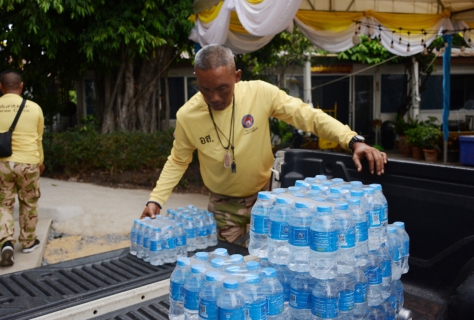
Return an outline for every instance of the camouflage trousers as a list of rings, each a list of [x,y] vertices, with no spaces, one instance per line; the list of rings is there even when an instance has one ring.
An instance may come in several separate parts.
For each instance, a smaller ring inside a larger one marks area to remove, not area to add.
[[[38,199],[40,198],[39,171],[39,165],[0,161],[0,246],[7,241],[11,241],[13,245],[15,243],[14,234],[14,219],[13,214],[14,210],[15,196],[18,195],[19,205],[19,217],[20,233],[18,239],[23,248],[33,245],[36,238],[35,232],[38,219]]]
[[[231,197],[210,192],[209,198],[208,211],[213,212],[217,223],[218,231],[218,239],[224,241],[232,243],[245,235],[248,231],[248,227],[250,223],[250,214],[253,206],[257,198],[257,193],[247,197]],[[263,190],[269,190],[269,183],[262,189]]]

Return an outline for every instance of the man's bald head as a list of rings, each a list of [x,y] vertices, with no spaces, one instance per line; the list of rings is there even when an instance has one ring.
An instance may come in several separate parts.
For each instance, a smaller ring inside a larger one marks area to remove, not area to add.
[[[21,94],[23,84],[22,81],[21,76],[18,72],[11,70],[7,70],[2,73],[0,78],[0,82],[1,88],[3,94],[8,93],[17,93],[19,90]]]

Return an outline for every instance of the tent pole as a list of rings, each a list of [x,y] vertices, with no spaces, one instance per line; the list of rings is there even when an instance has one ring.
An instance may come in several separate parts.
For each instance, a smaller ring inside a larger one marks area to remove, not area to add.
[[[305,63],[304,70],[304,102],[310,104],[312,103],[311,84],[311,62],[309,58],[308,59]]]

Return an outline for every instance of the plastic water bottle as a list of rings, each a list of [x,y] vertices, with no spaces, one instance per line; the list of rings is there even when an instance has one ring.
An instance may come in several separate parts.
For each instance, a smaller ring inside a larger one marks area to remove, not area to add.
[[[145,252],[144,243],[143,245],[144,235],[147,224],[146,220],[142,220],[139,222],[139,226],[137,232],[137,244],[138,248],[137,253],[137,258],[142,259]]]
[[[275,268],[264,268],[261,273],[262,277],[260,284],[260,293],[266,297],[267,320],[284,320],[284,300],[283,287],[277,277],[276,270]]]
[[[184,319],[184,285],[190,274],[190,259],[188,258],[182,257],[178,259],[176,267],[172,273],[170,277],[170,294],[169,292],[170,301],[169,320],[180,320]]]
[[[196,234],[193,221],[193,217],[191,216],[187,216],[184,225],[184,229],[186,233],[187,245],[187,252],[191,252],[196,250]]]
[[[389,299],[386,299],[381,305],[382,308],[384,312],[384,319],[387,320],[395,320],[396,312],[396,311]]]
[[[226,260],[229,255],[228,252],[228,250],[224,248],[216,248],[215,250],[210,253],[210,259],[217,258],[221,258],[225,260]]]
[[[397,228],[397,233],[400,237],[403,245],[402,250],[403,248],[402,259],[402,273],[404,274],[408,272],[409,268],[408,259],[409,261],[409,247],[410,241],[409,236],[405,229],[405,225],[404,222],[397,221],[392,224]]]
[[[369,250],[376,250],[382,243],[382,223],[380,218],[381,214],[381,210],[383,210],[382,203],[378,202],[374,195],[375,195],[375,189],[371,188],[363,188],[364,194],[364,198],[366,199],[368,206],[369,228],[368,232]]]
[[[390,290],[391,292],[390,286],[392,279],[392,265],[391,256],[387,248],[383,243],[382,246],[376,250],[375,251],[376,254],[380,257],[382,265],[382,296],[384,300],[387,299],[390,295]]]
[[[191,266],[191,274],[187,279],[184,285],[184,314],[186,320],[195,320],[199,319],[198,310],[199,312],[199,294],[205,280],[204,277],[205,269],[204,265],[200,264],[195,264]]]
[[[215,219],[213,213],[209,212],[208,214],[207,212],[208,220],[208,246],[216,246],[218,242],[217,235],[217,224]]]
[[[380,256],[374,251],[369,251],[368,264],[364,268],[364,272],[367,278],[368,283],[367,292],[367,299],[369,307],[373,306],[377,306],[381,304],[383,300],[382,291],[382,262]]]
[[[177,222],[176,225],[175,229],[176,241],[176,251],[177,257],[186,257],[187,255],[187,248],[186,233],[181,222]]]
[[[382,307],[381,304],[374,306],[369,306],[369,319],[374,320],[386,320],[385,315],[385,311],[383,307]]]
[[[388,250],[390,254],[392,262],[391,265],[392,276],[391,281],[400,279],[402,272],[402,263],[403,249],[403,245],[400,238],[397,234],[397,228],[393,226],[389,226],[387,229],[388,235],[387,233],[388,239]]]
[[[338,303],[339,311],[339,315],[338,319],[343,320],[352,320],[353,316],[354,306],[355,293],[356,277],[354,270],[353,269],[350,273],[340,274],[337,278],[340,287],[339,298],[339,305]]]
[[[197,228],[196,243],[196,249],[202,249],[200,250],[207,248],[207,231],[206,220],[205,220],[203,215],[197,215],[195,223],[195,227]]]
[[[288,318],[294,320],[302,320],[311,319],[312,295],[312,291],[315,283],[315,279],[311,277],[309,273],[297,273],[292,281],[290,285],[290,300],[289,307]]]
[[[133,225],[131,229],[130,238],[130,254],[136,256],[137,254],[138,249],[137,240],[137,235],[140,221],[139,219],[135,219]]]
[[[400,279],[392,281],[391,286],[391,293],[390,300],[395,309],[397,313],[403,308],[404,302],[404,294],[403,285]]]
[[[312,208],[309,203],[301,202],[295,202],[295,211],[288,220],[289,228],[289,240],[288,240],[290,252],[288,266],[290,270],[300,272],[309,272],[310,229],[312,218],[312,214],[311,212]]]
[[[219,258],[212,258],[210,262],[210,269],[211,269],[218,272],[222,272],[225,264],[223,259]]]
[[[367,218],[366,214],[362,210],[360,204],[361,199],[356,197],[351,197],[347,199],[349,206],[349,212],[354,220],[355,224],[355,257],[357,266],[362,266],[367,263],[368,251],[368,235]]]
[[[347,202],[336,202],[334,209],[334,216],[338,231],[338,242],[339,246],[337,264],[338,273],[345,274],[352,272],[355,265],[355,238],[356,232],[354,218],[349,214]]]
[[[273,264],[267,259],[269,258],[260,258],[259,263],[261,269],[267,268],[269,267],[273,267]]]
[[[363,187],[363,185],[361,181],[351,181],[350,184],[351,185],[353,189],[362,189]]]
[[[219,319],[244,319],[245,315],[245,297],[239,289],[239,284],[237,280],[233,279],[228,279],[223,282],[224,289],[222,293],[219,297],[217,301]]]
[[[222,292],[222,285],[220,281],[222,277],[218,272],[208,272],[205,276],[205,281],[199,293],[199,319],[207,319],[218,320],[218,311],[217,302],[218,298]]]
[[[268,229],[268,221],[269,215],[273,205],[273,201],[271,193],[266,191],[262,191],[258,193],[258,197],[256,202],[253,207],[251,212],[250,235],[250,239],[248,249],[250,254],[257,257],[262,258],[266,258],[268,253],[268,243],[267,239]]]
[[[176,261],[177,259],[176,248],[177,238],[174,231],[174,227],[171,225],[167,225],[162,229],[164,248],[164,262],[167,263],[172,263]]]
[[[382,243],[386,243],[387,239],[387,230],[386,230],[388,223],[388,203],[382,191],[382,187],[381,184],[370,184],[369,187],[371,187],[375,189],[375,196],[378,202],[382,204],[382,207],[380,213],[380,219],[382,224],[381,235],[381,239]]]
[[[368,315],[368,308],[367,293],[368,283],[367,278],[364,272],[361,267],[356,267],[354,270],[355,281],[354,300],[353,319],[358,320],[367,319]]]
[[[148,262],[150,262],[150,244],[149,240],[152,232],[153,231],[153,227],[151,224],[147,224],[145,227],[145,229],[143,237],[143,258],[142,256],[143,261]]]
[[[242,291],[245,297],[245,301],[246,305],[245,310],[245,320],[266,320],[266,297],[260,292],[259,287],[259,282],[260,280],[257,274],[247,275],[246,279],[245,284]]]
[[[300,192],[306,193],[307,192],[310,190],[310,184],[307,182],[303,180],[296,180],[295,182],[295,186],[300,187]]]
[[[325,319],[323,320],[331,319],[333,320],[338,318],[339,312],[339,285],[336,279],[316,279],[314,287],[312,293],[312,308],[311,310],[313,317],[312,319]]]
[[[327,180],[327,177],[324,175],[316,175],[315,178],[317,183],[322,183],[322,182]]]
[[[232,254],[234,255],[230,255],[229,260],[232,265],[240,266],[244,267],[245,262],[244,261],[244,257],[242,255],[238,254]]]
[[[310,255],[309,259],[310,263],[310,272],[312,276],[318,279],[331,279],[336,278],[337,274],[338,241],[338,231],[336,221],[332,214],[332,206],[317,206],[317,212],[311,224],[310,247]]]
[[[292,206],[292,200],[288,198],[278,197],[277,196],[275,205],[271,211],[269,216],[268,239],[268,258],[271,263],[288,264],[289,256],[288,232],[289,228],[288,221],[293,211]]]
[[[152,227],[152,231],[149,240],[149,260],[151,265],[155,266],[162,265],[164,262],[163,249],[164,251],[162,235],[161,234],[161,228],[159,227]]]
[[[275,265],[275,269],[277,270],[277,277],[283,287],[284,299],[284,311],[286,316],[288,314],[290,298],[290,290],[291,282],[294,278],[297,273],[293,271],[290,270],[287,265]]]
[[[246,263],[246,269],[248,274],[254,274],[258,275],[260,272],[260,264],[256,261],[249,261],[247,262]]]

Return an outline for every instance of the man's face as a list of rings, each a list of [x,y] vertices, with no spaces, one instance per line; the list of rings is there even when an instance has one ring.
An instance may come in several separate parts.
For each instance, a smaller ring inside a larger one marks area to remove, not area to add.
[[[239,82],[241,77],[241,70],[235,71],[235,68],[225,67],[221,67],[214,69],[204,70],[197,68],[195,72],[199,89],[204,98],[205,102],[214,110],[223,110],[231,104],[233,96],[235,83]]]

